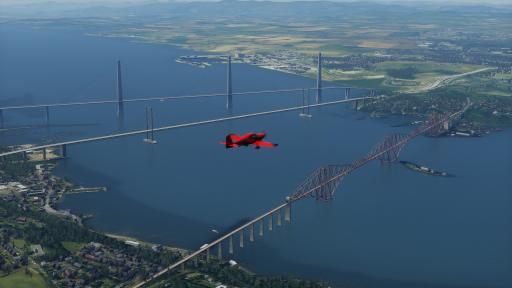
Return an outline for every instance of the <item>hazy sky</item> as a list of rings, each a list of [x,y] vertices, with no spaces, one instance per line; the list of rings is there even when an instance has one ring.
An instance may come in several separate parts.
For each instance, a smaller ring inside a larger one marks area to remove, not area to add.
[[[144,3],[167,2],[215,1],[222,1],[220,0],[0,0],[0,6],[7,7],[22,7],[26,5],[39,4],[37,6],[41,7],[41,4],[49,3],[56,4],[61,4],[80,5],[87,6],[100,4],[113,5],[126,5]],[[345,2],[356,2],[360,1],[369,2],[392,3],[405,3],[409,4],[420,3],[431,3],[438,6],[458,4],[484,4],[507,5],[512,5],[512,0],[322,0],[322,1]],[[316,0],[262,0],[265,1],[280,1],[284,2],[299,1],[318,1]],[[257,0],[245,0],[248,1],[259,1]]]
[[[198,1],[219,1],[217,0],[0,0],[0,4],[31,4],[36,3],[41,4],[46,2],[63,3],[73,4],[77,3],[84,4],[96,4],[100,3],[105,4],[111,4],[140,3],[144,2],[148,3],[153,2],[175,2]],[[452,4],[455,3],[497,3],[504,4],[508,3],[512,4],[512,0],[332,0],[330,1],[349,2],[355,2],[359,1],[370,2],[405,2],[409,3],[420,2],[432,2]],[[293,0],[276,0],[279,1],[295,1]],[[315,0],[308,0],[313,1]]]

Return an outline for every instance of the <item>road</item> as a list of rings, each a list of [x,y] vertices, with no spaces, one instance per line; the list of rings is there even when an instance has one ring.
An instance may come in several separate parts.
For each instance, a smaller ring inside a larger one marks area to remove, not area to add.
[[[55,215],[61,217],[70,218],[76,223],[82,226],[82,222],[80,217],[77,216],[68,212],[68,211],[57,210],[50,206],[50,195],[49,191],[46,195],[44,209],[48,214]]]
[[[430,83],[427,83],[426,86],[421,86],[415,89],[412,89],[406,92],[411,93],[427,92],[447,85],[452,81],[456,79],[464,77],[470,75],[480,73],[486,71],[496,69],[494,68],[482,68],[477,70],[476,70],[459,74],[439,77],[438,79]]]

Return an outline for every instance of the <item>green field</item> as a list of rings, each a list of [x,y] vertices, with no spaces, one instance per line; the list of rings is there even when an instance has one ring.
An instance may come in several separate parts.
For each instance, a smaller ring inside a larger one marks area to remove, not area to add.
[[[78,253],[82,247],[83,247],[84,243],[75,242],[63,241],[62,243],[63,247],[71,253],[74,254]]]
[[[19,249],[23,249],[26,243],[25,240],[21,239],[13,239],[13,243],[15,247]]]
[[[5,277],[0,278],[0,287],[11,288],[43,288],[50,287],[46,283],[44,279],[38,272],[31,268],[32,275],[28,275],[25,273],[25,269],[21,269]]]

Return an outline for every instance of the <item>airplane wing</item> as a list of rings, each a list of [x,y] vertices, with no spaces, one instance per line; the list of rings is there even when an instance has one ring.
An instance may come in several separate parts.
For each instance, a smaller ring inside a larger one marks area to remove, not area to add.
[[[230,143],[228,143],[223,141],[219,143],[222,144],[226,146],[226,148],[238,148],[239,146],[238,144]]]
[[[255,146],[260,147],[274,147],[278,146],[278,144],[270,143],[272,142],[262,141],[257,141],[253,143]]]

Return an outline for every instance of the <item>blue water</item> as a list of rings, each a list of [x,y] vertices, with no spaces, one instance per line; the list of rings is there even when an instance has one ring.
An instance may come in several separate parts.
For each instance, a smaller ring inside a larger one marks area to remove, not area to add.
[[[455,285],[489,287],[512,287],[512,130],[479,138],[417,138],[405,147],[401,158],[455,174],[453,178],[433,177],[413,172],[398,165],[382,166],[375,161],[345,178],[332,203],[318,203],[309,198],[293,206],[293,224],[280,227],[235,253],[234,259],[256,272],[267,274],[286,274],[329,281],[336,286],[361,287],[407,287],[431,284],[436,287]],[[301,118],[295,112],[157,133],[158,145],[144,145],[140,136],[68,147],[70,158],[61,162],[58,173],[82,184],[108,186],[108,192],[68,196],[60,206],[78,213],[93,213],[95,217],[88,224],[96,230],[130,235],[151,241],[195,249],[216,237],[210,229],[225,230],[282,202],[311,171],[324,164],[349,163],[364,155],[386,134],[409,131],[410,127],[393,128],[392,124],[404,122],[401,118],[373,119],[342,105],[312,110],[312,119]],[[176,57],[195,53],[170,46],[135,43],[126,40],[88,37],[81,30],[34,28],[5,24],[0,26],[0,105],[105,99],[115,99],[115,61],[120,59],[123,65],[125,98],[131,98],[221,92],[225,89],[225,66],[218,65],[205,69],[174,63]],[[115,105],[51,109],[50,127],[44,127],[43,111],[5,112],[6,131],[0,132],[0,144],[43,143],[145,128],[144,107],[149,103],[125,104],[125,118],[123,123],[118,122]],[[155,112],[156,126],[174,124],[225,116],[225,97],[196,100],[156,102],[150,104]],[[245,65],[233,65],[234,91],[242,91],[315,86],[313,80]],[[291,93],[282,95],[235,96],[235,115],[297,105],[302,102],[301,95]],[[225,150],[219,143],[228,132],[241,133],[263,130],[268,133],[269,140],[281,144],[277,149],[249,149]],[[340,96],[331,91],[325,98],[334,99]]]

